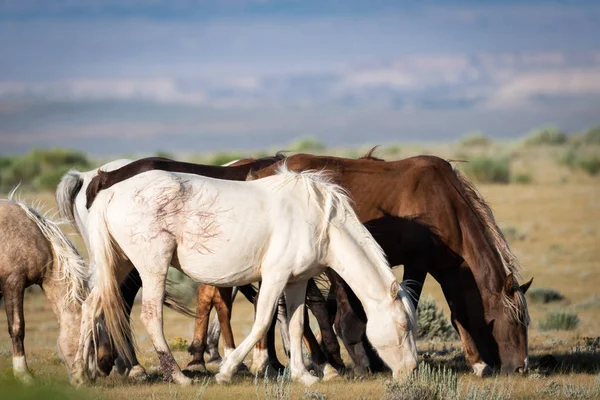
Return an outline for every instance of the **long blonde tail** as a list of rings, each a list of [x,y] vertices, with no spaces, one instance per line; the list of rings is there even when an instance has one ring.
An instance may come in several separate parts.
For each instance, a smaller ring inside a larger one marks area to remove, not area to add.
[[[112,340],[120,357],[129,361],[134,360],[134,355],[128,343],[132,344],[134,349],[136,348],[129,321],[121,294],[120,287],[117,277],[117,269],[119,265],[116,259],[117,254],[115,250],[117,245],[110,234],[106,219],[106,210],[108,202],[107,196],[99,196],[90,210],[88,230],[90,249],[90,259],[97,269],[96,287],[95,291],[99,295],[94,300],[92,306],[95,318],[103,315],[106,329]]]

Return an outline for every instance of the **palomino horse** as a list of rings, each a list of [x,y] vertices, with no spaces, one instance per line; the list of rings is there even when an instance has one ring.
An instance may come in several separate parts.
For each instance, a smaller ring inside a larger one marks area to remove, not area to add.
[[[74,383],[84,382],[90,341],[96,316],[103,315],[106,326],[121,356],[127,358],[129,328],[119,287],[133,265],[139,271],[143,284],[142,321],[158,354],[164,376],[180,384],[191,384],[191,379],[182,374],[164,338],[162,318],[162,305],[168,268],[171,264],[196,280],[218,286],[234,286],[262,280],[261,294],[258,299],[255,322],[249,335],[225,360],[217,377],[218,382],[229,381],[234,371],[252,347],[267,331],[281,294],[285,290],[290,326],[291,376],[309,385],[319,379],[306,371],[301,351],[306,283],[309,278],[322,272],[327,265],[344,278],[363,303],[368,316],[367,335],[396,378],[414,370],[418,363],[414,336],[415,322],[414,308],[403,286],[396,281],[381,249],[357,218],[343,190],[328,181],[322,173],[291,173],[283,165],[275,176],[251,182],[235,182],[161,171],[149,171],[131,178],[99,193],[89,212],[88,243],[97,273],[97,283],[87,299],[77,360],[79,368]]]
[[[335,182],[348,191],[358,216],[385,251],[390,265],[404,265],[404,279],[417,281],[416,294],[418,299],[427,273],[431,274],[441,285],[451,310],[451,318],[462,339],[467,360],[477,375],[482,375],[492,365],[500,365],[505,373],[524,372],[528,369],[527,333],[529,318],[524,294],[532,282],[519,286],[516,279],[519,274],[518,263],[496,223],[491,210],[474,187],[446,161],[432,156],[419,156],[393,162],[386,162],[370,157],[370,152],[366,158],[357,160],[300,154],[289,157],[285,161],[289,168],[294,171],[315,170],[328,171]],[[356,362],[368,364],[365,348],[360,349],[365,330],[365,321],[356,313],[361,304],[349,295],[348,302],[338,302],[336,329]],[[257,172],[254,178],[261,178],[275,174],[279,165],[275,164]],[[349,290],[337,290],[338,297]],[[329,276],[335,280],[335,272]],[[337,286],[343,288],[343,281]]]
[[[13,374],[20,380],[27,383],[33,382],[33,378],[27,366],[24,349],[25,326],[23,304],[25,288],[36,283],[41,286],[57,318],[59,329],[58,348],[67,367],[68,373],[72,373],[80,333],[81,305],[88,293],[88,270],[87,266],[74,247],[61,231],[55,223],[24,203],[12,199],[14,190],[8,198],[0,200],[0,282],[0,298],[4,297],[9,332],[13,343]],[[100,358],[98,364],[101,373],[108,374],[112,368],[112,359],[108,362]],[[109,343],[105,341],[99,354],[101,358],[110,353]]]

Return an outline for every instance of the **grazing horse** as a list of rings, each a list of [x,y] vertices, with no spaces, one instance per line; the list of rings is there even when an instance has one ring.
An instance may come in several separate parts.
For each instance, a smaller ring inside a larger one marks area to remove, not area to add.
[[[167,270],[171,264],[195,280],[217,286],[235,286],[261,280],[262,286],[257,302],[256,318],[250,334],[224,361],[216,378],[218,382],[227,382],[250,349],[267,331],[281,295],[285,290],[288,315],[290,319],[290,361],[292,377],[310,385],[319,379],[306,371],[301,350],[307,279],[323,272],[326,265],[333,269],[346,281],[362,302],[368,316],[367,335],[397,379],[417,367],[414,308],[403,286],[398,284],[380,248],[357,218],[345,194],[337,185],[330,183],[322,173],[290,173],[283,164],[274,176],[251,182],[226,181],[187,174],[149,171],[131,178],[99,193],[89,211],[88,244],[97,273],[97,283],[86,301],[77,359],[79,368],[73,383],[83,382],[96,315],[103,315],[107,330],[113,339],[120,356],[129,357],[127,345],[130,333],[119,286],[133,267],[137,269],[143,282],[142,320],[158,355],[165,378],[181,384],[191,384],[191,379],[182,374],[164,338],[162,312]]]
[[[138,160],[111,171],[103,171],[87,182],[84,189],[86,210],[93,204],[95,198],[100,191],[143,172],[153,170],[166,170],[172,172],[188,173],[230,180],[244,180],[251,172],[265,167],[286,158],[279,153],[272,157],[236,160],[222,167],[210,166],[174,161],[168,159],[152,157]],[[235,296],[232,288],[223,287],[217,288],[209,285],[201,284],[198,288],[194,338],[188,349],[193,357],[192,361],[187,365],[187,369],[200,372],[206,372],[204,354],[207,344],[208,318],[213,305],[216,307],[218,319],[222,326],[225,356],[236,348],[230,323],[231,313],[231,304]],[[309,279],[307,304],[319,320],[322,336],[328,350],[324,353],[318,344],[308,324],[305,325],[305,341],[311,352],[315,365],[326,381],[338,376],[336,369],[342,371],[344,367],[340,352],[340,348],[331,324],[324,300],[313,282]],[[267,352],[271,355],[273,368],[284,368],[276,359],[274,345],[274,331],[269,329],[270,341],[261,340],[255,350],[252,371],[257,373],[264,372],[268,361]],[[120,288],[129,312],[142,282],[137,270],[133,269]],[[289,342],[285,302],[281,298],[277,315],[286,349]],[[249,301],[254,302],[256,292],[249,284],[239,288]],[[59,205],[67,211],[74,207],[67,201],[59,201]],[[217,350],[213,350],[213,361],[221,360]],[[58,198],[73,198],[78,195],[74,193],[69,196],[63,195]],[[73,184],[74,190],[82,191],[77,185]],[[64,191],[62,186],[68,185],[62,185],[58,189]],[[217,337],[222,333],[218,330]],[[66,181],[70,180],[67,174]]]
[[[382,247],[391,265],[404,265],[404,279],[416,281],[415,293],[417,302],[427,273],[431,274],[440,284],[451,310],[451,319],[460,334],[468,363],[479,377],[489,371],[489,365],[500,365],[503,373],[526,372],[528,365],[528,351],[527,334],[529,317],[524,294],[532,282],[518,286],[519,266],[495,220],[491,210],[472,184],[468,181],[446,161],[434,156],[420,156],[392,162],[375,159],[369,153],[366,158],[356,160],[333,157],[299,154],[288,157],[285,162],[289,169],[296,171],[321,170],[329,172],[332,180],[345,189],[353,200],[354,208],[358,216]],[[348,301],[338,301],[338,314],[336,318],[336,329],[356,364],[369,366],[370,361],[364,339],[365,321],[360,315],[360,302],[348,295]],[[254,178],[263,178],[277,173],[278,163],[254,173]],[[337,292],[338,296],[350,290],[342,290],[344,283],[340,280]],[[333,270],[329,275],[330,279],[337,280]]]
[[[244,180],[253,169],[260,169],[285,158],[280,153],[274,156],[255,159],[238,160],[235,167],[225,167],[178,162],[174,167],[174,161],[159,157],[150,157],[134,161],[127,159],[113,161],[101,167],[104,173],[98,174],[98,169],[86,172],[71,171],[63,176],[56,192],[56,199],[60,214],[70,221],[71,225],[81,234],[87,247],[87,227],[88,209],[99,190],[107,189],[115,184],[145,171],[164,168],[168,164],[173,172],[181,172],[192,173],[221,179]],[[129,313],[142,282],[136,269],[132,269],[126,280],[121,286],[121,292]],[[127,363],[121,364],[122,359],[117,359],[117,366],[119,371],[123,372],[127,371],[129,377],[143,379],[147,376],[145,370],[138,362],[132,347],[132,364]],[[179,312],[186,314],[186,309],[167,293],[164,303]],[[224,339],[229,348],[235,348],[233,336],[231,329],[224,329]],[[251,287],[245,287],[241,290],[247,297],[254,296]],[[197,318],[195,331],[199,332],[203,322]],[[195,348],[199,346],[195,341],[190,348]],[[225,307],[219,307],[218,311],[223,311]],[[114,171],[114,173],[106,173],[106,171]]]
[[[13,200],[14,190],[8,198],[0,200],[0,275],[0,298],[4,297],[9,332],[13,345],[13,372],[16,378],[27,383],[34,381],[27,365],[24,349],[25,323],[23,309],[24,292],[26,287],[36,284],[41,286],[50,304],[57,319],[59,328],[58,349],[67,367],[68,372],[72,373],[79,339],[82,303],[88,293],[88,270],[87,266],[72,244],[53,221],[41,215],[38,211],[22,202]],[[107,361],[105,356],[111,352],[109,343],[105,341],[100,346],[98,365],[101,373],[108,374],[112,368],[112,359]]]

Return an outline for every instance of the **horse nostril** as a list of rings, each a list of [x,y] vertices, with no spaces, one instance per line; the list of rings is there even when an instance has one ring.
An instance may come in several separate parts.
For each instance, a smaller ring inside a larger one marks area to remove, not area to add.
[[[523,367],[518,367],[520,368],[517,368],[515,372],[519,374],[524,375],[527,371],[527,369]]]

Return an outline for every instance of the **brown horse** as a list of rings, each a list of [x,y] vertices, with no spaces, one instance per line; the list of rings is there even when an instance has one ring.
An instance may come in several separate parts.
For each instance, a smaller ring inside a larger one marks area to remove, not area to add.
[[[356,213],[384,250],[391,265],[404,265],[404,280],[411,279],[419,284],[415,289],[417,300],[428,272],[440,283],[451,310],[451,318],[462,339],[467,360],[476,374],[481,375],[488,369],[487,365],[501,365],[503,373],[525,372],[528,367],[527,334],[529,318],[524,294],[531,282],[518,286],[519,266],[504,237],[496,224],[491,210],[473,186],[447,162],[437,157],[421,156],[393,162],[385,162],[371,157],[355,160],[332,157],[299,154],[286,158],[285,162],[290,170],[328,170],[335,181],[347,190],[353,199]],[[339,302],[336,329],[356,363],[369,363],[363,355],[369,352],[363,347],[358,352],[353,344],[360,346],[360,337],[364,338],[364,321],[356,312],[360,304],[340,309],[344,303]],[[262,178],[275,173],[278,163],[254,173],[254,178]],[[342,286],[341,280],[332,275],[330,279]]]
[[[69,373],[73,373],[73,365],[79,337],[82,307],[82,302],[88,294],[88,267],[69,240],[64,235],[55,223],[24,203],[11,200],[12,194],[8,200],[0,200],[0,281],[0,298],[4,297],[9,332],[13,345],[13,374],[20,380],[27,383],[32,382],[33,378],[28,368],[24,350],[25,324],[23,309],[24,292],[26,287],[36,284],[41,286],[56,316],[59,328],[58,349],[67,366]],[[112,361],[110,343],[104,340],[99,343],[98,360],[98,369],[103,374],[108,374],[112,368]]]

